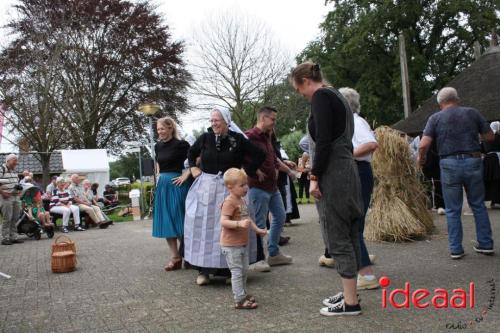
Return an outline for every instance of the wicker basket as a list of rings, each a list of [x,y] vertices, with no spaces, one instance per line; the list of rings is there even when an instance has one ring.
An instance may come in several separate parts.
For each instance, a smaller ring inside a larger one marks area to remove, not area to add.
[[[76,254],[71,251],[60,251],[52,254],[51,259],[52,257],[51,264],[52,272],[57,273],[62,273],[71,272],[75,270],[76,266]]]
[[[71,251],[72,252],[76,254],[76,247],[75,242],[68,237],[64,235],[60,235],[55,239],[53,244],[52,245],[52,254],[59,252]],[[63,240],[59,240],[63,238],[65,239]]]

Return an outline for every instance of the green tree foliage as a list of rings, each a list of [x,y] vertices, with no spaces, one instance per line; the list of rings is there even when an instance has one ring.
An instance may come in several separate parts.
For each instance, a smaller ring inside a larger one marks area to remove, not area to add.
[[[298,159],[303,153],[299,146],[300,139],[304,136],[304,132],[298,130],[285,135],[280,138],[281,147],[285,150],[289,158],[289,160],[293,161],[297,164]]]
[[[497,31],[500,26],[499,10],[500,4],[499,0],[381,0],[377,1],[357,0],[326,0],[335,6],[321,25],[322,35],[315,41],[311,42],[297,58],[299,62],[310,59],[319,63],[326,77],[336,87],[349,86],[355,88],[361,95],[362,112],[371,122],[375,121],[377,125],[394,123],[403,117],[398,38],[400,31],[405,35],[411,93],[411,103],[413,111],[437,89],[442,87],[473,61],[473,43],[478,40],[484,48],[488,43],[487,38],[491,31]]]
[[[140,179],[139,170],[139,157],[137,153],[128,153],[120,156],[118,160],[110,162],[110,178],[115,179],[119,177],[127,177],[132,180],[133,179]],[[142,151],[142,157],[143,161],[151,157],[144,148]]]
[[[310,106],[306,99],[297,94],[290,83],[288,79],[267,89],[262,99],[262,105],[272,106],[278,110],[277,120],[275,129],[277,137],[281,137],[297,130],[305,131],[306,126],[306,122],[309,112]]]

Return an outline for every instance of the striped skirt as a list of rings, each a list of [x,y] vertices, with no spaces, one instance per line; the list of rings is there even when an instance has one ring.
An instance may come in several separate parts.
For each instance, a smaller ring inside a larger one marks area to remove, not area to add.
[[[184,232],[185,201],[189,189],[189,185],[187,182],[180,186],[177,186],[172,183],[172,178],[180,176],[180,173],[176,172],[168,172],[166,173],[161,173],[158,182],[155,193],[153,217],[153,222],[152,233],[153,237],[164,238],[177,238],[182,239]]]
[[[225,257],[222,253],[220,246],[220,235],[221,231],[220,218],[221,206],[224,199],[229,194],[224,185],[222,172],[217,175],[202,173],[194,182],[189,191],[186,200],[186,209],[184,227],[184,242],[185,248],[184,259],[192,265],[205,268],[228,268]],[[257,250],[256,243],[256,236],[253,231],[249,231],[249,254],[250,262],[255,262]]]

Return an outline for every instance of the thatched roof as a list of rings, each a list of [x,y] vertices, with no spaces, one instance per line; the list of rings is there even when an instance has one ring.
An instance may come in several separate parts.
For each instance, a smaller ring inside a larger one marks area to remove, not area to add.
[[[479,110],[484,117],[489,121],[500,120],[500,46],[491,47],[476,61],[470,66],[459,74],[451,81],[446,85],[456,88],[461,101],[461,105],[473,107]],[[411,135],[415,135],[423,131],[427,121],[430,116],[439,110],[436,98],[436,94],[423,103],[415,112],[411,113],[409,117],[396,123],[392,127]]]

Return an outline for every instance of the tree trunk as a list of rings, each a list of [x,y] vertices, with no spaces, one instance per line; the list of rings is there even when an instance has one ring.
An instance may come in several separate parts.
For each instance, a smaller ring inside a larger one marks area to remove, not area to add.
[[[47,188],[46,187],[50,182],[50,161],[51,153],[47,154],[40,154],[40,161],[42,168],[42,179],[43,189]]]

